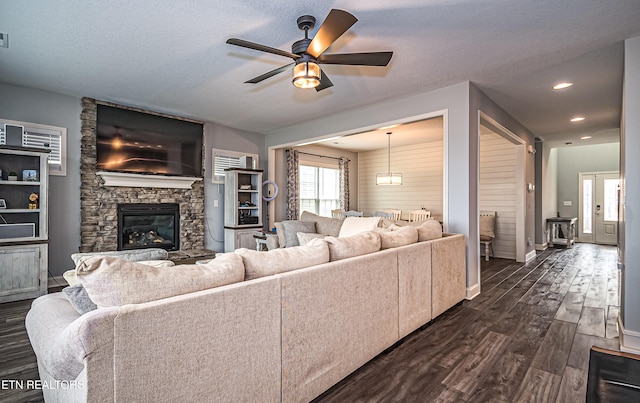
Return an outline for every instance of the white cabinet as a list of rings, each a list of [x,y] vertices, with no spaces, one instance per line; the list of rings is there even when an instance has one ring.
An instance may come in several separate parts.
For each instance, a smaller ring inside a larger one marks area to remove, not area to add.
[[[0,303],[5,302],[34,298],[47,293],[47,264],[48,244],[38,244],[30,245],[24,244],[22,245],[0,246]]]
[[[0,168],[2,172],[0,179],[0,238],[0,302],[5,302],[36,297],[47,293],[48,253],[48,152],[20,147],[0,146]],[[18,174],[16,179],[9,180],[10,173]]]
[[[225,214],[224,218],[225,238],[225,252],[230,252],[240,247],[255,247],[255,241],[253,241],[253,233],[258,229],[262,229],[262,170],[236,168],[225,170]]]

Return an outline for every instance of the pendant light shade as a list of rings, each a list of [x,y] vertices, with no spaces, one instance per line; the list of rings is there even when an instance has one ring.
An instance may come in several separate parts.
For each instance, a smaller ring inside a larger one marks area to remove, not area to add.
[[[321,74],[319,65],[311,61],[306,61],[298,63],[294,68],[293,71],[293,85],[299,88],[313,88],[317,87],[320,83],[320,74]]]
[[[382,173],[376,174],[376,185],[402,185],[402,181],[403,181],[401,173],[392,173],[390,167],[390,137],[393,132],[387,132],[388,138],[388,168],[387,173]]]

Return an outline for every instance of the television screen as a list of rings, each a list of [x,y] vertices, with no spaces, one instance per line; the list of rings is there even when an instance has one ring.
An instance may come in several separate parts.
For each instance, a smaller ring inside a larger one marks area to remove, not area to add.
[[[176,119],[104,105],[97,105],[97,166],[99,170],[198,177],[202,177],[202,160],[203,124]]]

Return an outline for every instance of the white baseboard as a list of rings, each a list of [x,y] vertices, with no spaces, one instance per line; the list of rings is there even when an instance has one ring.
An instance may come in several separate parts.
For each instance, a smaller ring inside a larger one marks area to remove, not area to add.
[[[546,243],[540,244],[535,244],[535,250],[539,251],[543,251],[547,249],[548,247],[548,243],[544,242]]]
[[[466,299],[469,300],[473,299],[474,298],[480,294],[480,284],[476,284],[469,288],[469,286],[466,290]]]
[[[640,332],[628,330],[625,330],[621,319],[620,314],[617,319],[618,328],[620,344],[620,350],[623,352],[632,353],[637,355],[640,354]]]
[[[526,254],[525,258],[525,262],[529,262],[528,261],[535,258],[536,256],[536,250],[533,250]]]
[[[63,287],[69,286],[68,285],[67,281],[62,277],[64,276],[57,276],[55,277],[48,277],[48,288],[64,286]]]

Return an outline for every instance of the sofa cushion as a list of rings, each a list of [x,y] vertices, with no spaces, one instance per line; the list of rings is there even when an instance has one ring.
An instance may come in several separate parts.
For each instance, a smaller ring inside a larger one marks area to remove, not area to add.
[[[363,232],[372,231],[377,227],[380,217],[346,217],[341,227],[339,232],[338,237],[347,237],[358,234]]]
[[[77,284],[67,287],[63,288],[62,291],[76,311],[81,315],[91,311],[97,309],[97,305],[91,300],[88,294],[82,284],[76,283]]]
[[[316,226],[315,222],[307,222],[295,220],[287,220],[281,222],[284,229],[285,243],[280,245],[282,246],[291,247],[300,245],[297,236],[297,232],[310,233],[316,233]]]
[[[121,259],[135,262],[138,261],[164,260],[168,259],[168,253],[166,250],[158,248],[145,248],[147,249],[142,249],[118,251],[95,252],[77,253],[72,254],[71,258],[76,266],[79,263],[80,259],[89,256],[110,256],[117,257]]]
[[[379,232],[381,243],[381,249],[387,249],[411,244],[418,242],[418,231],[416,227],[410,226],[399,227],[397,226],[391,226],[392,230]]]
[[[75,270],[78,278],[92,300],[99,308],[146,302],[220,286],[242,281],[244,277],[244,268],[241,257],[230,253],[218,256],[207,264],[197,265],[179,265],[171,267],[155,267],[107,256],[92,256],[81,259]]]
[[[326,236],[325,235],[317,233],[308,233],[298,232],[297,235],[298,240],[300,245],[304,245],[306,244],[313,239],[323,238]]]
[[[259,252],[251,249],[243,248],[239,248],[234,253],[242,257],[245,269],[245,280],[249,280],[257,278],[316,265],[329,262],[329,250],[326,242],[321,239],[313,239],[303,246],[299,246],[288,248],[281,248],[264,252]]]
[[[168,267],[176,265],[172,260],[146,260],[144,261],[139,261],[138,263],[156,267]],[[79,281],[77,278],[76,271],[74,268],[63,273],[63,277],[71,287],[72,286],[79,283]]]
[[[367,231],[369,232],[362,233],[348,237],[331,237],[329,236],[324,238],[329,246],[330,260],[334,261],[356,256],[372,253],[380,250],[381,247],[380,234],[373,231]]]
[[[427,241],[440,238],[442,237],[442,226],[439,221],[433,219],[429,219],[424,222],[420,226],[416,227],[418,232],[418,242]]]
[[[311,222],[315,222],[316,226],[316,232],[320,234],[332,236],[338,236],[342,225],[344,220],[330,217],[326,217],[315,214],[308,211],[303,211],[301,214],[301,221]]]

